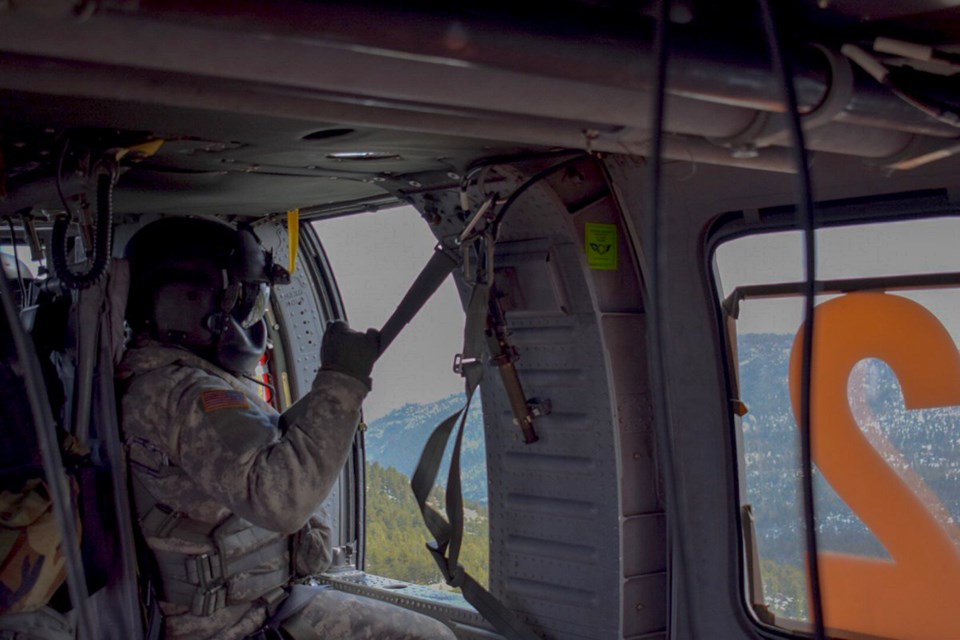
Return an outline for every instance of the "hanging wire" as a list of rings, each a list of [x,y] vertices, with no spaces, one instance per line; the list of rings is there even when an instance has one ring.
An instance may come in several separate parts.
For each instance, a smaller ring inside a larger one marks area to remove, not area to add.
[[[654,401],[654,407],[659,422],[667,430],[666,437],[660,438],[666,489],[668,528],[681,534],[675,537],[674,573],[679,576],[685,606],[693,607],[690,589],[691,577],[687,570],[690,565],[683,533],[688,531],[677,494],[678,475],[676,469],[673,438],[670,432],[670,414],[665,384],[665,364],[662,343],[662,305],[660,279],[663,271],[661,246],[662,180],[665,103],[667,80],[667,65],[670,46],[670,0],[661,0],[654,38],[655,81],[651,114],[648,193],[648,213],[644,236],[648,239],[647,249],[649,277],[646,283],[649,303],[647,328],[650,336]],[[689,615],[690,637],[700,637],[696,632],[696,616]]]
[[[58,157],[55,175],[55,180],[58,196],[63,206],[68,219],[73,217],[73,211],[67,199],[63,190],[63,180],[62,176],[65,160],[67,156],[70,142],[69,137],[65,137]]]
[[[799,216],[802,229],[804,252],[804,314],[799,421],[800,425],[803,513],[805,529],[805,541],[810,588],[812,621],[814,626],[814,637],[818,640],[825,639],[814,498],[811,420],[810,413],[815,312],[816,252],[814,228],[815,224],[810,174],[790,62],[783,54],[782,40],[768,0],[758,0],[762,12],[764,28],[774,68],[785,104],[792,151],[797,171],[797,187],[800,198]]]
[[[584,158],[588,154],[581,152],[577,152],[576,155],[554,164],[546,168],[535,174],[513,191],[499,211],[491,224],[495,238],[498,233],[500,225],[507,213],[516,201],[529,189],[540,181],[561,170],[574,164]]]
[[[18,283],[21,295],[20,302],[22,308],[28,305],[27,292],[24,282],[24,278],[22,274],[20,261],[17,252],[18,247],[14,225],[12,219],[8,217],[7,222],[10,231],[13,256],[16,268]]]

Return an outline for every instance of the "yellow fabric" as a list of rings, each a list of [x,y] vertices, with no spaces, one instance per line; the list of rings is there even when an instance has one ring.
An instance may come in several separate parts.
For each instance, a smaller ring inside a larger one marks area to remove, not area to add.
[[[293,274],[295,270],[297,254],[299,243],[299,218],[300,212],[298,207],[287,212],[287,221],[289,241],[289,264],[288,269],[289,273]]]
[[[3,491],[0,495],[0,615],[34,611],[44,606],[66,579],[65,559],[61,549],[62,537],[52,509],[52,501],[46,486],[41,479],[30,480],[20,492]]]

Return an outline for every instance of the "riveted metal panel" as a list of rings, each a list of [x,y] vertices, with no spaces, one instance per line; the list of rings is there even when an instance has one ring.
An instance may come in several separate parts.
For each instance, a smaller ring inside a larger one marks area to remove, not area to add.
[[[284,345],[290,376],[289,382],[292,401],[296,400],[308,391],[315,375],[320,366],[320,345],[325,325],[329,319],[325,317],[320,304],[320,293],[312,280],[304,255],[299,253],[290,284],[273,288],[273,308],[276,320],[284,328],[286,340]],[[341,499],[349,482],[345,469],[322,505],[333,530],[333,545],[338,546],[352,541],[339,539],[343,532],[342,521],[347,515],[348,506]],[[257,227],[256,232],[264,246],[272,251],[276,262],[285,267],[289,265],[289,246],[286,226],[277,219]]]
[[[528,190],[515,204],[503,228],[497,251],[498,284],[506,295],[506,315],[511,342],[520,354],[517,366],[526,395],[551,401],[551,414],[535,421],[540,441],[524,445],[495,370],[488,371],[482,388],[487,431],[487,453],[490,463],[491,587],[553,638],[607,638],[619,636],[620,549],[618,472],[612,426],[615,422],[608,384],[606,358],[589,286],[583,274],[578,241],[571,232],[566,205],[545,182]]]

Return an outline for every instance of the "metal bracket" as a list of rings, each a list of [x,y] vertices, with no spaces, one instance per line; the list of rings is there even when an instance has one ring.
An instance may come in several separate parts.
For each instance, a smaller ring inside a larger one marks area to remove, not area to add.
[[[453,371],[459,375],[464,375],[464,367],[476,364],[480,362],[480,360],[476,358],[464,358],[463,354],[459,353],[454,355],[453,367]]]

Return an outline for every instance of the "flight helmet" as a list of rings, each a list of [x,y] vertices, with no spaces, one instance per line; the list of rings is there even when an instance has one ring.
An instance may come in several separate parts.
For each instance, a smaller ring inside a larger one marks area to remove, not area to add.
[[[250,227],[243,225],[235,228],[214,220],[186,218],[167,218],[146,225],[133,236],[126,248],[131,274],[127,319],[135,334],[145,334],[162,343],[180,345],[230,371],[241,373],[252,373],[266,347],[266,326],[263,320],[269,300],[271,286],[289,283],[290,275],[283,267],[274,263],[272,253],[265,250]]]

